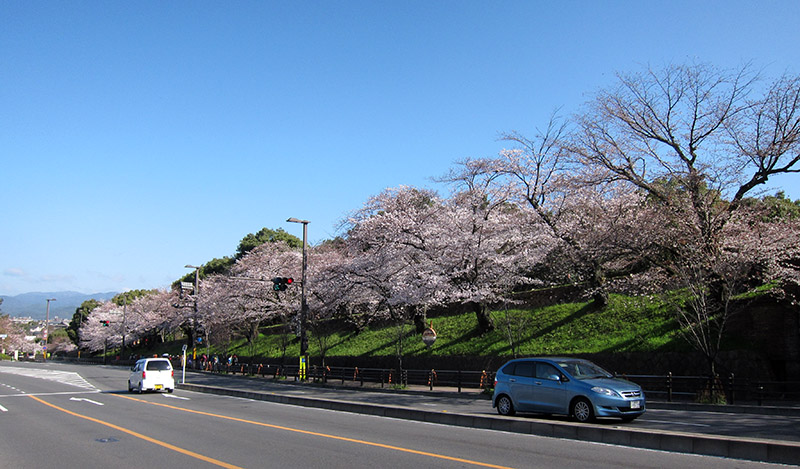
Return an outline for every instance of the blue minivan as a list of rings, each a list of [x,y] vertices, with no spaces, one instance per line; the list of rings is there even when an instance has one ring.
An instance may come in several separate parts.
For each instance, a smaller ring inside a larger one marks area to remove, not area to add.
[[[524,358],[511,360],[502,366],[496,374],[492,403],[500,415],[512,416],[516,412],[524,412],[568,415],[580,422],[591,422],[597,417],[616,417],[628,422],[642,415],[645,411],[645,396],[640,386],[632,382],[617,378],[597,365],[587,360],[572,358]]]

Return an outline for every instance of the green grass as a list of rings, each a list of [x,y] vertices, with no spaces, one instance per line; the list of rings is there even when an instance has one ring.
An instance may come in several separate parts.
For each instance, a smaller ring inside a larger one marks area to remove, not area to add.
[[[508,310],[508,316],[513,316],[520,355],[546,355],[615,352],[686,350],[687,346],[679,336],[676,321],[670,311],[671,302],[677,300],[646,296],[634,297],[611,295],[608,307],[599,312],[589,303],[569,303],[528,310]],[[473,313],[430,318],[437,333],[437,340],[430,349],[422,343],[421,334],[416,334],[412,325],[405,325],[403,340],[403,356],[513,356],[506,330],[506,310],[491,312],[496,329],[483,335],[476,334],[477,321]],[[340,331],[329,335],[327,356],[362,357],[395,356],[398,336],[398,325],[371,328],[358,333]],[[282,353],[280,335],[274,332],[277,328],[264,329],[253,349],[256,356],[280,358]],[[249,355],[250,348],[242,340],[231,343],[231,351],[240,355]],[[296,357],[299,352],[299,341],[291,336],[292,341],[286,351],[286,357]],[[312,357],[319,357],[319,349],[314,336],[310,333],[309,352]]]

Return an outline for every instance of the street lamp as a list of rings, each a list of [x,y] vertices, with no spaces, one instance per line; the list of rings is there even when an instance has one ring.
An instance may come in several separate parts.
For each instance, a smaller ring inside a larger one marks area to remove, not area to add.
[[[46,299],[47,303],[46,314],[46,319],[44,335],[44,349],[43,358],[46,362],[47,354],[47,345],[49,338],[49,316],[50,302],[57,300],[54,298]]]
[[[199,271],[201,268],[201,266],[196,266],[187,264],[184,268],[190,268],[195,270],[195,275],[194,286],[195,294],[199,294]]]
[[[198,297],[199,293],[199,271],[202,267],[188,264],[184,268],[190,268],[195,270],[194,289],[193,316],[193,320],[191,342],[193,349],[192,357],[193,361],[196,360],[196,347],[195,342],[198,338],[194,336],[197,334]],[[185,371],[185,362],[186,356],[185,345],[184,347],[184,373]],[[207,341],[206,346],[208,350],[209,345]]]
[[[302,379],[305,379],[305,371],[308,360],[307,353],[306,321],[307,315],[306,286],[307,256],[307,226],[310,221],[294,218],[289,218],[286,222],[299,223],[303,224],[303,241],[302,262],[301,285],[301,300],[300,323],[300,339],[301,343],[300,348],[300,363]]]

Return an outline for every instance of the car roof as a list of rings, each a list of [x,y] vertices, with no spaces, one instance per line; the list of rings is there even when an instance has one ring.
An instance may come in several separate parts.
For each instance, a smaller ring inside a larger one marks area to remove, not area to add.
[[[521,361],[535,360],[540,361],[545,361],[556,362],[569,360],[572,361],[587,361],[584,359],[579,358],[559,357],[521,357],[523,358],[518,358],[510,360],[506,363]]]
[[[591,363],[590,361],[585,359],[574,357],[523,357],[509,360],[498,368],[500,369],[504,368],[507,364],[512,363],[522,362],[529,361],[542,361],[551,363],[556,365],[560,363],[567,362],[584,362]]]

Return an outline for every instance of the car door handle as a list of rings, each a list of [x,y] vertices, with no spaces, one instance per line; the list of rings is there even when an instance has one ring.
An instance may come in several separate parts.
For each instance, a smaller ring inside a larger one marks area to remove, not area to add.
[[[508,380],[511,382],[516,382],[516,379],[512,379],[514,378]]]
[[[542,385],[542,382],[537,382],[539,381],[535,382],[536,385]]]

